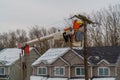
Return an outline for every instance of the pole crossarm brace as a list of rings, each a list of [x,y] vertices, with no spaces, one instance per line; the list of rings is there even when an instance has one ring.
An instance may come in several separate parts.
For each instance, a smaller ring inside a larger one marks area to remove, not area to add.
[[[89,24],[96,24],[96,23],[92,21],[85,16],[78,14],[80,15],[74,15],[74,16],[69,19],[71,19],[75,17],[84,21],[88,23]]]

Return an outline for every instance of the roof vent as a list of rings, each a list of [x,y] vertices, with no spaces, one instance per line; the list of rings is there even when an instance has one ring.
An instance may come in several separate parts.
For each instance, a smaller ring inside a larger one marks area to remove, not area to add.
[[[95,56],[95,59],[99,60],[101,58],[99,56]]]
[[[43,63],[48,64],[47,60],[42,60]]]

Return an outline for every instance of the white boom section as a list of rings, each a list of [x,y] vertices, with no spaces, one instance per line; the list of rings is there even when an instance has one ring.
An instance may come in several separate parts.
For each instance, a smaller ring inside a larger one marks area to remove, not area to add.
[[[27,42],[25,42],[25,44],[29,44],[30,45],[35,43],[40,42],[47,40],[54,39],[63,39],[63,35],[62,37],[63,33],[64,32],[55,32],[57,33],[53,33],[42,37],[31,40]]]
[[[27,42],[24,43],[30,45],[31,45],[38,42],[42,42],[43,41],[52,39],[57,40],[64,40],[63,37],[63,32],[55,32],[57,33],[53,33],[42,37],[31,40]],[[79,45],[84,43],[79,42],[81,41],[77,42],[73,39],[72,40],[72,45],[75,46],[81,46]]]
[[[31,40],[25,43],[28,44],[30,44],[28,45],[32,44],[42,41],[52,39],[53,38],[55,33],[52,34],[38,38]]]

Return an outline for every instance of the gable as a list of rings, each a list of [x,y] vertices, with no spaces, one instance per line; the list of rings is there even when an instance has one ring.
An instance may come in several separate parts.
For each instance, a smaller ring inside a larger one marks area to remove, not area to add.
[[[102,60],[97,64],[100,66],[106,66],[110,64],[109,62],[103,59],[104,60]]]
[[[55,63],[54,61],[51,65],[58,66],[64,66],[68,65],[67,62],[60,58],[59,57],[56,61],[55,59]]]
[[[39,66],[44,67],[42,66],[47,66],[44,62],[40,62],[37,66]]]
[[[62,56],[62,58],[66,60],[66,61],[72,65],[79,65],[77,64],[81,65],[84,65],[84,61],[82,56],[76,55],[78,54],[73,51],[73,50],[69,50],[67,53]]]
[[[41,56],[41,53],[35,48],[34,48],[30,51],[34,51],[37,55]]]

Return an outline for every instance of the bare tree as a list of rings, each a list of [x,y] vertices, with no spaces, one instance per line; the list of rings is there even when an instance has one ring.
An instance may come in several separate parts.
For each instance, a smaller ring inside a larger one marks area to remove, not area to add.
[[[120,5],[116,5],[114,6],[110,6],[109,9],[104,9],[100,11],[93,14],[93,20],[101,24],[102,25],[96,25],[96,28],[93,29],[92,27],[89,31],[89,36],[91,37],[89,37],[91,41],[92,46],[112,46],[119,45],[120,43]],[[89,46],[91,46],[90,44]]]

